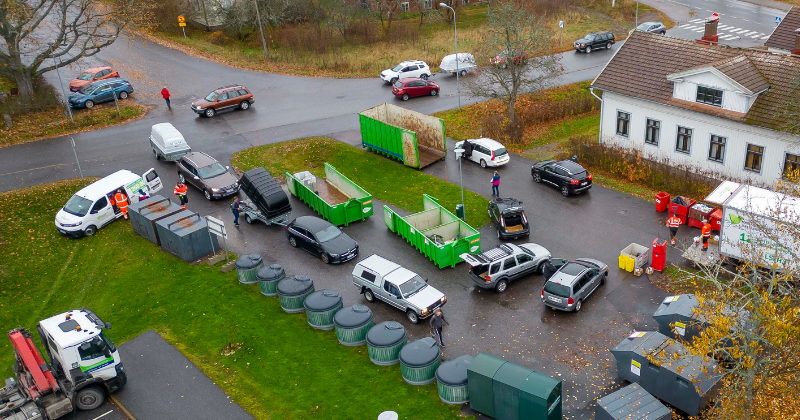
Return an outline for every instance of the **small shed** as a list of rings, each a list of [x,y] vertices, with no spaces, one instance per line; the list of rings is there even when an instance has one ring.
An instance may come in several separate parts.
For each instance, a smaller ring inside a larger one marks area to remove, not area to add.
[[[304,302],[307,296],[314,292],[314,284],[310,277],[303,275],[296,275],[298,276],[289,277],[282,280],[277,285],[277,291],[281,308],[288,313],[299,313],[305,311]]]
[[[595,420],[672,420],[672,411],[645,390],[637,382],[630,385],[597,400],[597,406],[595,412]]]
[[[384,366],[399,363],[399,353],[402,348],[407,342],[407,334],[403,325],[395,321],[386,321],[372,327],[368,332],[366,336],[369,358],[374,364]]]
[[[358,346],[365,343],[367,333],[373,325],[373,315],[370,309],[364,305],[352,305],[339,310],[334,317],[335,333],[340,344],[347,346]]]
[[[463,355],[453,360],[447,361],[441,364],[436,371],[436,375],[438,394],[442,402],[453,405],[462,404],[469,402],[468,377],[467,370],[473,358],[467,355]]]
[[[431,337],[427,337],[407,344],[400,351],[399,358],[401,366],[401,373],[404,380],[411,385],[427,385],[432,383],[436,380],[435,373],[441,362],[441,350],[435,340]]]
[[[240,256],[235,262],[235,265],[239,282],[243,284],[253,284],[259,281],[256,276],[259,269],[263,267],[263,261],[261,255],[257,254],[248,254]]]
[[[308,324],[316,329],[325,330],[330,330],[334,328],[334,316],[342,307],[342,298],[338,291],[329,289],[314,292],[307,296],[304,303]]]
[[[259,287],[262,294],[266,296],[277,296],[277,284],[285,278],[285,272],[283,267],[280,264],[274,263],[259,269],[256,274],[256,277],[259,283]]]

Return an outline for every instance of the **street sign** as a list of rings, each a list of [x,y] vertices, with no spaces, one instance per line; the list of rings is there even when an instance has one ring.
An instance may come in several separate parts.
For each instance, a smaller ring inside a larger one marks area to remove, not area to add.
[[[781,17],[776,16],[775,19],[775,24],[777,25],[781,23],[782,19]]]
[[[208,226],[210,232],[227,240],[227,235],[225,227],[224,222],[211,216],[205,216]]]
[[[564,28],[564,24],[566,23],[562,20],[560,21],[559,22],[559,28]]]
[[[181,15],[177,17],[178,22],[180,27],[185,27],[186,25],[185,21],[185,17]]]
[[[182,22],[180,23],[179,24],[180,27],[185,27],[186,25],[186,23],[184,22]]]

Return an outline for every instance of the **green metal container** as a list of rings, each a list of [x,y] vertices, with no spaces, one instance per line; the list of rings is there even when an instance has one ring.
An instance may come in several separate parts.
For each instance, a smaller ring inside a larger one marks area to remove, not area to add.
[[[342,298],[336,290],[327,289],[314,292],[307,296],[304,302],[304,305],[309,325],[316,329],[325,330],[330,330],[334,328],[334,324],[333,319],[335,315],[342,307]]]
[[[361,305],[352,305],[339,310],[334,317],[335,333],[340,344],[347,346],[358,346],[365,343],[367,333],[373,325],[373,315],[371,311],[367,306]]]
[[[236,260],[235,264],[239,281],[243,284],[253,284],[259,281],[256,276],[258,270],[263,267],[263,262],[262,257],[258,254],[248,254],[240,257]]]
[[[313,282],[308,276],[302,275],[285,278],[279,282],[276,289],[278,294],[281,308],[288,313],[299,313],[305,311],[304,302],[307,296],[314,292],[314,286]]]
[[[294,174],[286,173],[287,187],[291,194],[301,199],[325,219],[336,225],[342,225],[346,226],[350,223],[357,221],[362,221],[373,214],[373,203],[372,196],[365,190],[337,171],[332,165],[325,163],[325,179],[320,179],[307,171]],[[332,187],[345,196],[346,202],[326,202],[330,195],[325,191],[329,191]],[[319,185],[324,182],[328,185]]]
[[[453,360],[442,363],[436,371],[436,376],[438,392],[440,398],[444,403],[453,405],[462,404],[469,402],[468,375],[467,370],[473,358],[467,355],[463,355]]]
[[[441,362],[441,351],[438,345],[432,337],[428,337],[409,343],[402,348],[399,354],[399,358],[401,366],[401,373],[404,380],[411,385],[427,385],[433,383],[436,378],[436,371]]]
[[[420,169],[446,157],[446,138],[444,120],[389,104],[382,104],[359,113],[363,147],[401,162],[408,166]]]
[[[256,275],[261,293],[266,296],[277,296],[277,286],[279,282],[285,278],[285,272],[283,268],[280,264],[273,263],[265,267],[260,268],[257,272]]]
[[[423,211],[402,218],[384,204],[384,220],[387,227],[410,243],[440,268],[451,267],[462,261],[460,255],[466,253],[481,253],[480,233],[475,229],[440,205],[437,199],[423,193]]]
[[[507,363],[504,359],[487,353],[480,353],[473,359],[468,368],[468,384],[470,399],[470,407],[475,410],[493,418],[497,418],[495,411],[493,388],[494,386],[494,377],[500,367]]]
[[[399,353],[403,347],[407,342],[407,334],[405,329],[402,324],[394,321],[386,321],[372,327],[366,335],[366,340],[368,347],[368,354],[370,359],[374,364],[384,366],[399,363]]]

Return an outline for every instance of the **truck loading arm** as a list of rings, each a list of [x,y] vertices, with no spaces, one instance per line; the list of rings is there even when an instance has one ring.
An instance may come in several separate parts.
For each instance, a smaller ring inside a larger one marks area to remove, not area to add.
[[[9,332],[9,337],[14,348],[17,358],[23,370],[31,375],[18,375],[19,380],[26,390],[30,398],[35,399],[50,392],[54,392],[58,389],[58,385],[51,371],[34,345],[30,331],[23,329],[14,329]]]

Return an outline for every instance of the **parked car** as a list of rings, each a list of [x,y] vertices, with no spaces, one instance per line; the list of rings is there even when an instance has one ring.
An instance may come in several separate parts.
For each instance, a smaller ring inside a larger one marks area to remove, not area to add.
[[[451,54],[444,57],[439,67],[440,72],[449,73],[453,75],[459,74],[461,76],[465,76],[470,71],[474,71],[477,67],[473,55],[469,53],[459,53],[457,54]]]
[[[358,263],[352,271],[353,283],[370,303],[380,300],[406,313],[407,318],[415,325],[420,320],[430,316],[447,301],[446,296],[417,274],[393,262],[378,255],[374,254]]]
[[[660,22],[645,22],[636,27],[637,30],[665,35],[667,30],[664,24]]]
[[[615,42],[615,38],[612,32],[605,31],[603,32],[596,32],[587,34],[582,38],[574,42],[573,46],[576,51],[581,52],[590,53],[594,50],[603,49],[610,49]]]
[[[489,200],[487,212],[489,216],[493,221],[498,233],[498,239],[517,239],[530,236],[530,231],[529,225],[525,215],[525,211],[521,201],[513,198],[498,198]]]
[[[191,103],[191,109],[196,113],[211,118],[221,111],[238,109],[245,110],[249,109],[255,101],[252,93],[245,87],[241,85],[231,85],[216,89],[203,98],[196,100]]]
[[[71,94],[68,100],[69,106],[73,108],[85,108],[89,109],[98,104],[115,100],[115,95],[118,100],[127,99],[129,95],[134,92],[132,85],[126,80],[119,78],[114,78],[97,81],[85,86],[78,92]]]
[[[508,64],[509,57],[513,57],[512,61],[514,65],[519,65],[524,64],[528,57],[526,51],[511,52],[505,50],[489,60],[491,65],[497,67],[506,68]]]
[[[544,279],[547,280],[553,276],[561,267],[569,262],[569,260],[561,258],[550,258],[544,265],[543,270],[542,268]]]
[[[82,73],[76,78],[69,83],[69,89],[73,92],[78,92],[85,86],[90,84],[96,81],[101,80],[120,77],[119,73],[111,67],[106,66],[97,67],[88,69]]]
[[[496,292],[501,293],[506,290],[509,282],[534,273],[541,273],[545,264],[551,257],[550,252],[542,246],[531,243],[517,245],[512,244],[503,244],[497,247],[478,254],[463,253],[459,256],[470,265],[470,277],[476,286],[487,289],[493,288]]]
[[[177,172],[181,181],[192,185],[203,192],[204,196],[208,200],[230,196],[236,193],[239,189],[239,183],[237,178],[228,171],[229,167],[223,166],[215,159],[206,153],[200,152],[192,152],[181,156],[177,163]]]
[[[416,77],[425,80],[432,76],[429,66],[424,61],[418,60],[411,60],[409,61],[403,61],[393,68],[382,71],[380,77],[382,80],[393,85],[399,79],[411,77]]]
[[[544,182],[553,185],[561,190],[562,195],[567,196],[574,194],[579,194],[592,188],[592,175],[580,165],[570,160],[557,161],[553,160],[546,160],[532,165],[531,172],[533,181],[537,183]]]
[[[504,146],[500,143],[494,140],[487,138],[481,138],[477,139],[471,139],[455,143],[454,152],[457,158],[463,155],[467,159],[480,164],[482,168],[489,167],[497,167],[507,164],[510,160],[510,156]]]
[[[579,312],[583,303],[599,286],[604,285],[608,272],[608,266],[598,260],[586,258],[582,258],[570,262],[564,265],[551,277],[546,281],[541,293],[541,300],[547,306],[553,309]]]
[[[295,219],[286,226],[286,234],[291,247],[298,247],[320,258],[326,264],[344,263],[351,260],[357,256],[359,250],[358,243],[333,224],[323,219],[312,216],[302,216]]]
[[[439,92],[439,85],[432,81],[427,81],[420,78],[412,77],[396,80],[391,90],[396,97],[406,101],[411,97],[424,96],[437,96]]]

